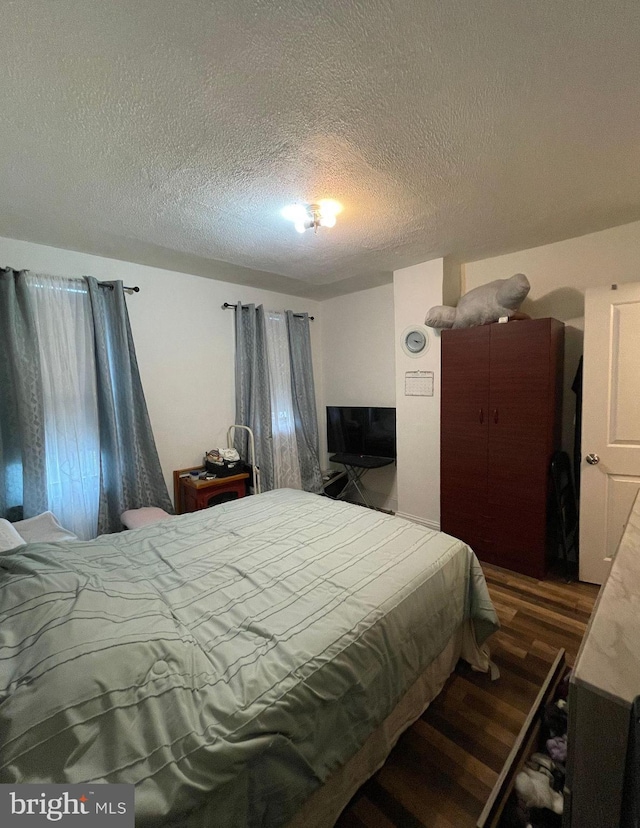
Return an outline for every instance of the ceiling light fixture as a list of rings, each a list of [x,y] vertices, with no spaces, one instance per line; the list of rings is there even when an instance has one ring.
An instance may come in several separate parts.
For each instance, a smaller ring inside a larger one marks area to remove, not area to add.
[[[296,204],[285,207],[282,211],[283,217],[294,222],[295,229],[300,233],[304,233],[308,229],[313,228],[316,234],[319,227],[332,228],[336,223],[336,215],[342,211],[342,207],[339,202],[331,199],[323,199],[314,204]]]

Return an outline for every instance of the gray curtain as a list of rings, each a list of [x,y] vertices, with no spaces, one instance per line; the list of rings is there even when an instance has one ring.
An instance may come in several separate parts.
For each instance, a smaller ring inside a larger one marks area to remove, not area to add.
[[[38,342],[33,308],[26,282],[26,271],[14,271],[10,269],[0,269],[0,516],[15,520],[31,517],[47,510],[44,410]]]
[[[251,304],[243,306],[239,301],[235,312],[236,348],[235,374],[236,386],[236,423],[249,426],[254,432],[257,465],[260,469],[263,492],[274,488],[274,467],[272,433],[271,399],[267,353],[264,309]],[[290,310],[286,314],[290,357],[291,382],[297,444],[302,484],[305,490],[316,493],[323,491],[319,460],[319,444],[308,315],[294,315]],[[235,446],[243,459],[249,460],[247,435],[237,430],[235,437]]]
[[[321,493],[323,489],[319,458],[319,439],[310,337],[310,322],[307,314],[295,314],[291,311],[286,311],[287,325],[291,365],[291,377],[292,397],[302,486],[304,490],[315,493]]]
[[[140,378],[122,284],[118,281],[109,283],[113,288],[102,286],[92,277],[86,277],[92,309],[94,328],[101,452],[101,485],[98,533],[106,533],[122,530],[120,515],[124,510],[148,506],[156,506],[174,513],[162,473]]]
[[[254,433],[256,456],[256,463],[259,468],[262,490],[267,491],[274,488],[272,433],[271,409],[269,375],[265,337],[264,307],[251,304],[243,307],[241,302],[236,305],[235,319],[236,341],[235,375],[236,395],[236,424],[249,426]],[[236,429],[235,446],[243,460],[250,462],[247,433]]]

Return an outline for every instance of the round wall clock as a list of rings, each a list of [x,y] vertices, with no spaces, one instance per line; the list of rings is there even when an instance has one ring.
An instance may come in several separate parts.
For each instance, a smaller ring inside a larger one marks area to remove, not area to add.
[[[430,342],[428,327],[421,325],[414,325],[407,328],[403,333],[401,339],[401,345],[405,353],[411,357],[419,357],[425,354],[428,350]]]

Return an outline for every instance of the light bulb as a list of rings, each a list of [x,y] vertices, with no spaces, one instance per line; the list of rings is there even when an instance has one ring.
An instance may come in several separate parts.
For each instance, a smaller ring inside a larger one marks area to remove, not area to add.
[[[342,205],[337,201],[330,199],[323,199],[316,203],[310,204],[295,204],[287,206],[281,210],[281,215],[294,223],[296,231],[302,234],[308,229],[312,227],[316,229],[319,226],[330,228],[335,226],[336,222],[336,215],[342,211]]]
[[[335,216],[341,212],[343,208],[340,203],[332,199],[324,199],[317,201],[320,208],[320,211],[323,217],[326,216],[331,215]]]
[[[307,209],[301,204],[293,204],[295,205],[290,205],[282,209],[281,214],[285,219],[295,222],[304,222],[307,217]]]

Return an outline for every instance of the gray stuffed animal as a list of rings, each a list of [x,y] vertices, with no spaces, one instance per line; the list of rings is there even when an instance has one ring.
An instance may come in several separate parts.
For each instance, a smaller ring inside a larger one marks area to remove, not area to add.
[[[460,298],[457,307],[441,306],[432,307],[426,315],[425,325],[435,328],[464,328],[497,321],[501,317],[524,319],[529,318],[527,315],[518,313],[518,309],[530,290],[530,283],[524,274],[516,274],[508,279],[499,279],[473,289]]]

